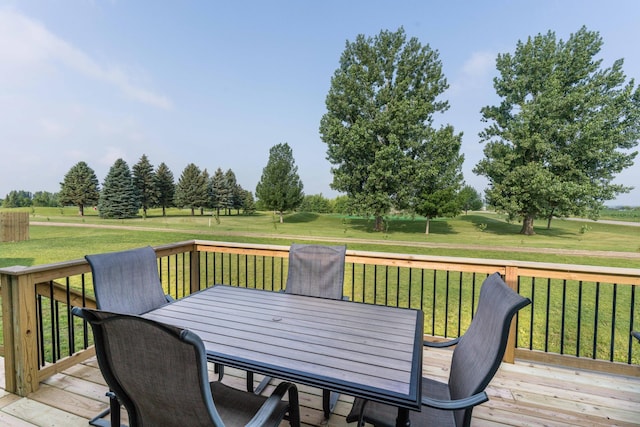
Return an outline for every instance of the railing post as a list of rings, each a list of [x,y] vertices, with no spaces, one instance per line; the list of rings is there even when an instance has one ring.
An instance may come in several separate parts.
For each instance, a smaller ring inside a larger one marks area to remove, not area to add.
[[[516,340],[516,332],[515,328],[516,322],[515,315],[511,322],[511,326],[509,332],[505,353],[503,359],[504,362],[510,363],[514,363],[515,358]],[[511,266],[507,266],[505,272],[505,281],[508,286],[516,292],[518,292],[517,286],[518,282],[518,268]]]
[[[190,252],[190,293],[192,294],[200,290],[200,253],[195,244]]]
[[[3,319],[5,374],[5,389],[10,392],[25,396],[39,388],[38,376],[38,358],[36,314],[36,298],[34,282],[32,274],[3,274],[1,278]],[[3,270],[13,270],[17,273],[24,267],[15,266]]]

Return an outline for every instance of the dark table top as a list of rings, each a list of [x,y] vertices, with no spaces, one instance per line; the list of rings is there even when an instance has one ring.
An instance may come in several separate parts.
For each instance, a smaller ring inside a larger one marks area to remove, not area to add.
[[[150,312],[145,317],[191,330],[199,335],[205,344],[209,360],[295,382],[332,390],[411,409],[420,408],[420,381],[422,369],[423,316],[420,310],[389,307],[220,285],[216,285]]]

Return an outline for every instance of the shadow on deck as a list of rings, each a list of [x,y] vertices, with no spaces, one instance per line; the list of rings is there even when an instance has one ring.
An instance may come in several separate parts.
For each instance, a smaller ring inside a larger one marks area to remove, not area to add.
[[[513,364],[503,364],[487,390],[490,400],[474,410],[473,426],[640,426],[640,378],[604,374],[546,365],[520,362]],[[38,391],[25,398],[0,390],[0,425],[8,427],[39,426],[88,426],[88,420],[107,406],[106,388],[94,357],[84,363],[76,365],[46,380]],[[353,397],[342,395],[330,420],[325,422],[321,409],[321,390],[305,386],[299,386],[302,424],[314,426],[356,426],[345,422],[345,415],[349,412]],[[424,376],[447,378],[451,354],[450,350],[435,349],[425,349],[424,360]],[[224,382],[239,388],[245,387],[244,372],[226,367]],[[4,384],[4,372],[0,371],[0,384]],[[261,380],[260,376],[256,374],[256,381]],[[0,362],[0,370],[5,365]]]

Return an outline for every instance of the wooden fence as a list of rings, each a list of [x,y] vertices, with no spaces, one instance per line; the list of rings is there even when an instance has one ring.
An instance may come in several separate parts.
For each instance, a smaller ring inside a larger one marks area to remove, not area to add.
[[[29,238],[29,216],[28,212],[0,212],[0,242],[14,242],[28,240]]]

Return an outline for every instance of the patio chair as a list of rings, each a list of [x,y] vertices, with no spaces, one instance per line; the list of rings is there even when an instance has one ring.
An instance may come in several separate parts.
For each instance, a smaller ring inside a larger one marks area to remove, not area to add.
[[[157,258],[153,248],[148,246],[129,250],[84,256],[92,270],[94,292],[98,309],[129,314],[142,314],[174,300],[169,296],[164,294],[158,273]],[[116,427],[120,425],[120,405],[112,392],[109,392],[110,406],[90,420],[89,424],[101,427],[111,426]],[[103,418],[111,413],[111,423]]]
[[[640,331],[631,331],[631,335],[634,337],[640,342]]]
[[[293,243],[290,247],[287,279],[285,293],[333,299],[346,299],[343,294],[346,246],[336,246],[297,244]],[[323,389],[323,409],[325,418],[329,418],[339,397],[338,393]],[[272,377],[266,376],[255,390],[259,394],[268,385]],[[253,376],[249,371],[248,376]]]
[[[470,426],[474,406],[489,400],[485,389],[497,371],[504,355],[512,319],[517,312],[531,302],[528,298],[522,297],[507,286],[498,273],[493,273],[484,281],[480,293],[477,311],[466,333],[461,337],[445,342],[435,343],[426,341],[424,345],[430,347],[445,347],[456,345],[453,352],[448,383],[444,383],[428,378],[422,378],[422,406],[420,412],[410,411],[411,426]],[[397,408],[387,405],[356,398],[346,421],[351,422],[358,421],[359,425],[368,422],[377,427],[392,427],[396,426]]]
[[[270,397],[260,396],[224,385],[218,381],[209,382],[205,347],[199,336],[190,331],[153,321],[139,316],[75,307],[72,313],[85,319],[92,327],[97,358],[100,369],[109,387],[124,405],[128,413],[130,426],[167,426],[252,426],[277,427],[287,416],[292,427],[300,427],[300,419],[297,388],[294,384],[285,382],[279,385]],[[283,400],[286,394],[289,400]]]

